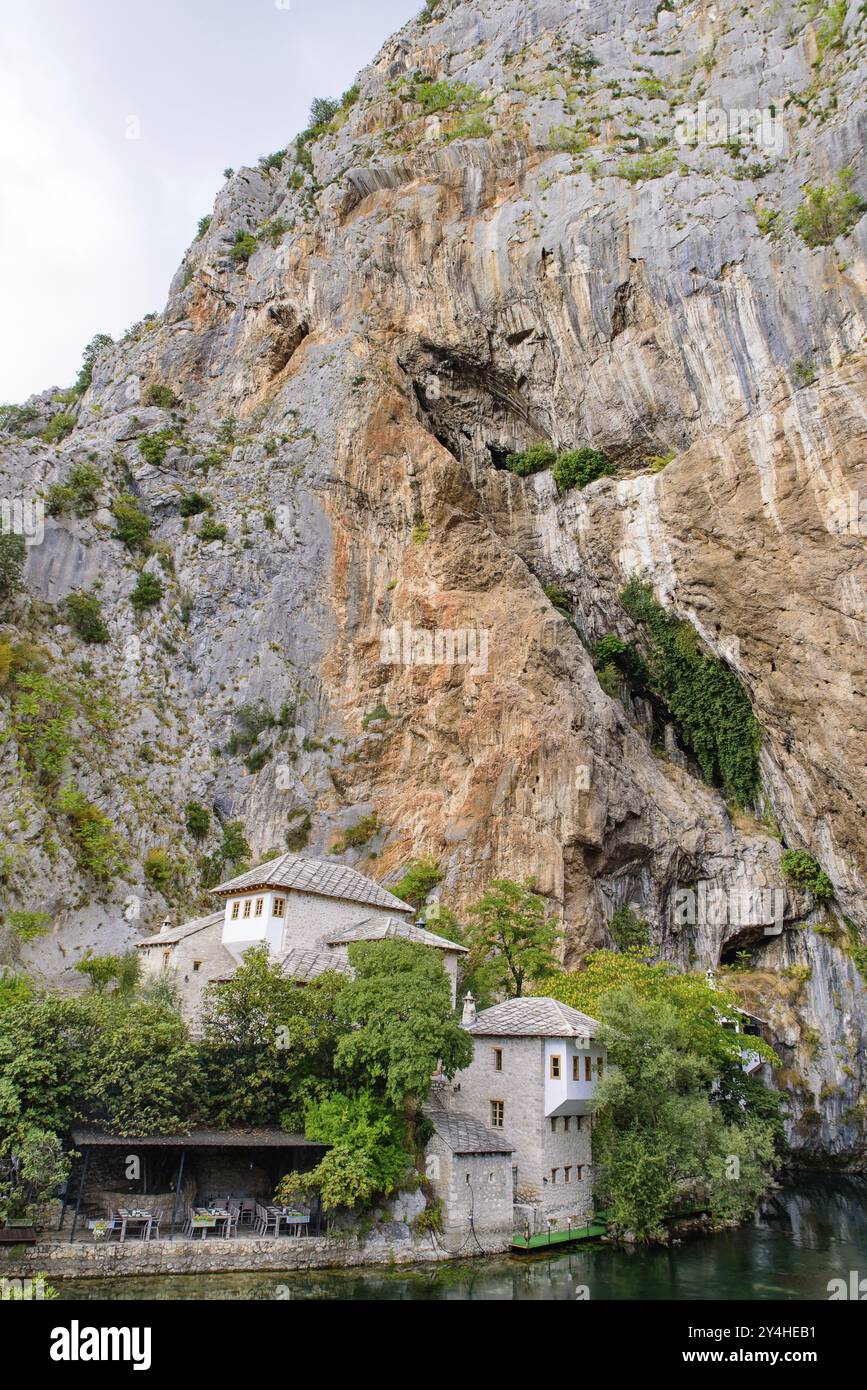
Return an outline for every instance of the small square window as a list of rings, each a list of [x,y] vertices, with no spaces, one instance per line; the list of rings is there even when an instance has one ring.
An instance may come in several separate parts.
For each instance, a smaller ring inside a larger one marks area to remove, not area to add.
[[[564,1182],[568,1185],[571,1181],[571,1174],[572,1170],[571,1166],[566,1166],[564,1169]]]
[[[199,960],[193,962],[193,969],[194,973],[200,972],[203,962]]]
[[[561,1057],[555,1054],[550,1057],[550,1075],[551,1079],[560,1079],[561,1075]]]
[[[551,1181],[552,1185],[556,1185],[557,1181],[557,1175],[559,1170],[555,1168],[551,1170]]]
[[[494,1054],[494,1068],[496,1072],[503,1072],[503,1051],[500,1047],[493,1050]]]
[[[580,1081],[580,1057],[576,1055],[572,1059],[572,1077],[573,1081]]]
[[[592,1081],[592,1060],[589,1055],[585,1057],[585,1081],[589,1082]]]
[[[557,1126],[557,1117],[551,1117],[550,1123],[552,1132],[556,1132]]]
[[[583,1177],[583,1167],[583,1165],[576,1166],[576,1180],[580,1182]]]
[[[596,1069],[597,1079],[601,1079],[604,1071],[604,1060],[601,1056],[596,1059]]]
[[[504,1122],[504,1102],[499,1100],[492,1100],[490,1103],[490,1113],[491,1117],[490,1122],[492,1128],[503,1128]]]
[[[257,898],[255,908],[255,916],[258,917],[262,916],[263,912],[264,904],[264,898]]]
[[[252,904],[250,900],[246,900],[244,903],[243,912],[243,917],[246,919],[250,917],[252,908]]]
[[[240,908],[240,904],[236,901],[233,905],[231,915],[232,920],[237,920],[239,916]]]
[[[277,897],[274,901],[274,914],[275,918],[282,918],[285,914],[285,899],[281,897]]]
[[[568,1115],[564,1117],[564,1131],[569,1133],[570,1125],[570,1118]]]

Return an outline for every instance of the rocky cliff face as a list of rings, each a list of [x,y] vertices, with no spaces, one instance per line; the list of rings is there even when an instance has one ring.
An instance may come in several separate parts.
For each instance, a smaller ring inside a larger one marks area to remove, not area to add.
[[[220,823],[240,818],[257,857],[288,844],[327,854],[339,833],[364,822],[346,856],[385,880],[413,856],[432,854],[445,872],[444,897],[459,910],[495,875],[535,875],[564,921],[567,962],[606,942],[614,909],[635,903],[663,954],[685,966],[716,966],[740,947],[752,951],[751,1003],[785,1050],[797,1145],[852,1162],[865,1152],[866,992],[850,953],[865,913],[867,725],[865,703],[864,220],[864,17],[860,7],[697,3],[443,0],[389,41],[332,118],[282,157],[231,176],[172,283],[167,308],[100,353],[68,435],[47,445],[39,432],[62,407],[40,396],[35,419],[2,436],[0,495],[37,498],[86,463],[102,477],[93,506],[60,508],[27,554],[27,594],[10,618],[76,692],[68,778],[110,819],[126,844],[125,869],[99,881],[85,871],[71,818],[32,776],[7,686],[1,756],[7,956],[62,981],[84,948],[115,949],[196,902],[199,855],[220,845]],[[740,812],[703,780],[678,728],[641,698],[602,690],[589,649],[604,635],[636,636],[619,594],[636,577],[738,677],[762,729],[762,792]],[[561,494],[548,471],[520,478],[503,463],[537,441],[605,450],[617,473]],[[725,908],[684,922],[677,894],[701,881],[727,902],[743,890],[785,890],[782,937]],[[784,846],[809,850],[834,882],[830,913],[787,887],[779,865]],[[70,625],[64,601],[74,591],[98,595],[110,641],[85,645]],[[151,549],[124,545],[111,506],[130,493],[151,522]],[[433,633],[465,634],[471,661],[426,661]],[[51,929],[24,945],[8,924],[14,911],[44,912]],[[204,845],[189,837],[184,808],[193,799],[216,813]],[[141,569],[162,584],[158,605],[136,610],[129,597]],[[826,191],[822,226],[798,220],[808,184]],[[143,868],[152,850],[166,850],[171,876]]]

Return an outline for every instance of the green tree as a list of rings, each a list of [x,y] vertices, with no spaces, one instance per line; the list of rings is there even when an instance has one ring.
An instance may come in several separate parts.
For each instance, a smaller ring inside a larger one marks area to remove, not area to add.
[[[355,1078],[362,1088],[381,1094],[391,1106],[417,1108],[426,1096],[439,1060],[447,1077],[468,1065],[473,1055],[472,1039],[460,1026],[452,1010],[450,988],[439,952],[408,941],[387,940],[352,944],[348,955],[356,976],[341,993],[337,1001],[337,1015],[347,1029],[338,1042],[335,1061],[337,1071]]]
[[[434,888],[441,882],[443,875],[432,856],[411,861],[401,878],[391,889],[396,897],[420,910]]]
[[[104,350],[113,345],[113,340],[111,336],[100,332],[94,336],[84,349],[82,365],[73,389],[74,393],[78,396],[82,395],[91,385],[94,365],[97,358]]]
[[[175,1132],[186,1129],[200,1116],[204,1099],[198,1050],[191,1040],[185,1023],[172,1008],[114,994],[105,996],[87,996],[79,1006],[92,1023],[82,1088],[77,1103],[84,1120],[113,1134],[132,1136]]]
[[[601,1001],[601,1040],[608,1050],[609,1069],[597,1088],[594,1133],[594,1163],[596,1167],[596,1194],[605,1204],[616,1230],[647,1241],[659,1237],[664,1218],[678,1209],[702,1206],[725,1216],[746,1216],[771,1180],[775,1149],[774,1125],[754,1111],[739,1112],[739,1122],[730,1125],[713,1094],[718,1075],[715,1056],[698,1047],[691,1023],[669,999],[639,997],[632,989],[610,991]]]
[[[139,981],[141,968],[139,959],[133,950],[122,955],[110,954],[95,957],[89,950],[82,959],[76,963],[74,969],[89,979],[94,993],[104,994],[110,984],[116,984],[120,993],[132,993]]]
[[[560,935],[555,923],[547,917],[546,901],[536,890],[535,880],[527,879],[522,885],[507,879],[493,880],[480,901],[468,910],[474,920],[467,928],[465,943],[470,949],[472,966],[492,989],[505,992],[508,997],[521,997],[527,985],[545,979],[558,968],[555,951]]]
[[[305,1136],[312,1141],[330,1144],[331,1148],[312,1172],[304,1175],[291,1174],[278,1189],[278,1199],[291,1201],[299,1190],[318,1191],[325,1211],[368,1206],[375,1200],[389,1196],[400,1186],[411,1166],[411,1157],[403,1143],[403,1127],[400,1114],[385,1104],[381,1098],[364,1091],[351,1095],[336,1093],[308,1104],[305,1115]]]
[[[305,1102],[333,1076],[334,1053],[342,1026],[338,1017],[338,1002],[346,983],[339,972],[326,972],[301,989],[269,956],[266,946],[247,950],[242,965],[228,982],[207,986],[204,999],[202,1056],[210,1121],[218,1125],[251,1124],[279,1124],[286,1128],[300,1127]]]
[[[26,1217],[33,1206],[50,1200],[66,1180],[70,1169],[70,1159],[57,1135],[34,1126],[24,1126],[4,1143],[0,1142],[0,1218]]]

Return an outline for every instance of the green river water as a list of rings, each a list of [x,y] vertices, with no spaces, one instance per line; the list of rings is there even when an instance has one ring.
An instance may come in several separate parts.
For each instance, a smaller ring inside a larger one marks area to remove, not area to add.
[[[591,1300],[827,1300],[829,1279],[849,1279],[852,1270],[867,1279],[867,1177],[843,1176],[802,1179],[765,1204],[751,1225],[717,1235],[691,1239],[670,1248],[628,1249],[593,1244],[550,1255],[487,1258],[394,1270],[377,1266],[362,1270],[193,1276],[103,1281],[67,1281],[57,1285],[62,1299],[161,1300],[576,1300],[585,1287]]]

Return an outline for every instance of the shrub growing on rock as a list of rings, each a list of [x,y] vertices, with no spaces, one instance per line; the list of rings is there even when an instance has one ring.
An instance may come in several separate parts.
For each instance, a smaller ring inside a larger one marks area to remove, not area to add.
[[[616,471],[610,459],[603,452],[584,447],[577,450],[563,453],[558,456],[553,468],[553,476],[558,489],[563,492],[575,487],[581,488],[601,477],[613,475]]]

